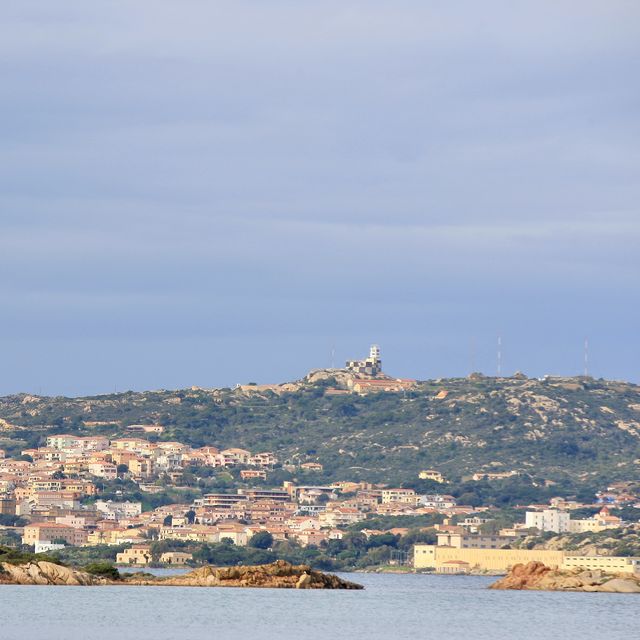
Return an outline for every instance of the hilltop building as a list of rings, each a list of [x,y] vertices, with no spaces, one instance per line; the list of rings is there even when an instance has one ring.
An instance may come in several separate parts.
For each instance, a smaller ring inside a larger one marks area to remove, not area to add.
[[[446,481],[444,477],[441,472],[434,470],[421,470],[418,475],[419,479],[430,480],[439,483],[445,483]]]
[[[380,356],[380,350],[379,346],[374,344],[370,348],[369,357],[363,360],[351,360],[346,362],[346,369],[352,373],[362,376],[373,377],[380,375],[382,372],[382,362]]]

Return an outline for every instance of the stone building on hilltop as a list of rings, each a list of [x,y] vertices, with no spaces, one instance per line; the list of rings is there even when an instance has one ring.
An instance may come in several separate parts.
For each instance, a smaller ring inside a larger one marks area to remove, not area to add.
[[[374,344],[370,348],[369,357],[363,360],[351,360],[346,362],[346,368],[348,371],[357,375],[375,377],[382,373],[382,362],[380,356],[380,350],[379,346]]]

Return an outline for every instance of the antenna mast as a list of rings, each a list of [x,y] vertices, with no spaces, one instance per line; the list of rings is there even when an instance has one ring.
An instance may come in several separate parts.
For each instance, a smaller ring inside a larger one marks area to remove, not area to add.
[[[584,376],[588,378],[589,372],[589,345],[588,338],[585,338],[584,345]]]
[[[502,376],[502,338],[499,334],[497,342],[497,376],[500,377]]]

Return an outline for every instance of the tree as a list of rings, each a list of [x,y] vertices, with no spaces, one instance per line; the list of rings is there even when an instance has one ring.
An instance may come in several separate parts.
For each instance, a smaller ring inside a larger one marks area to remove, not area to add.
[[[94,562],[85,566],[84,570],[88,573],[99,576],[108,578],[112,580],[120,580],[120,575],[118,570],[115,566],[108,562]]]
[[[149,527],[146,532],[146,535],[144,532],[142,536],[149,540],[157,540],[159,536],[159,531],[157,527]]]
[[[51,542],[54,544],[60,544],[66,546],[68,545],[68,543],[65,539],[61,538],[53,538]]]
[[[384,546],[396,547],[400,537],[390,533],[383,533],[385,534],[373,535],[369,537],[366,544],[366,548],[369,549]]]
[[[273,536],[270,532],[266,531],[260,531],[253,535],[249,541],[249,545],[255,548],[260,549],[269,549],[273,544],[274,540]]]
[[[163,521],[163,526],[170,527],[172,526],[173,517],[170,514],[166,516]]]

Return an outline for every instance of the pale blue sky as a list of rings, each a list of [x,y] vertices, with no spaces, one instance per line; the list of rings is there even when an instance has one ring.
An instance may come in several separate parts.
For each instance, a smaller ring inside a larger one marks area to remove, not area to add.
[[[496,336],[503,334],[504,372],[580,374],[584,337],[590,337],[593,375],[638,381],[640,308],[640,5],[635,1],[332,1],[49,1],[7,0],[0,21],[0,394],[22,391],[75,395],[120,390],[284,381],[330,363],[332,345],[338,362],[367,353],[369,342],[379,342],[389,373],[422,378],[468,374],[475,342],[475,368],[494,375]]]

